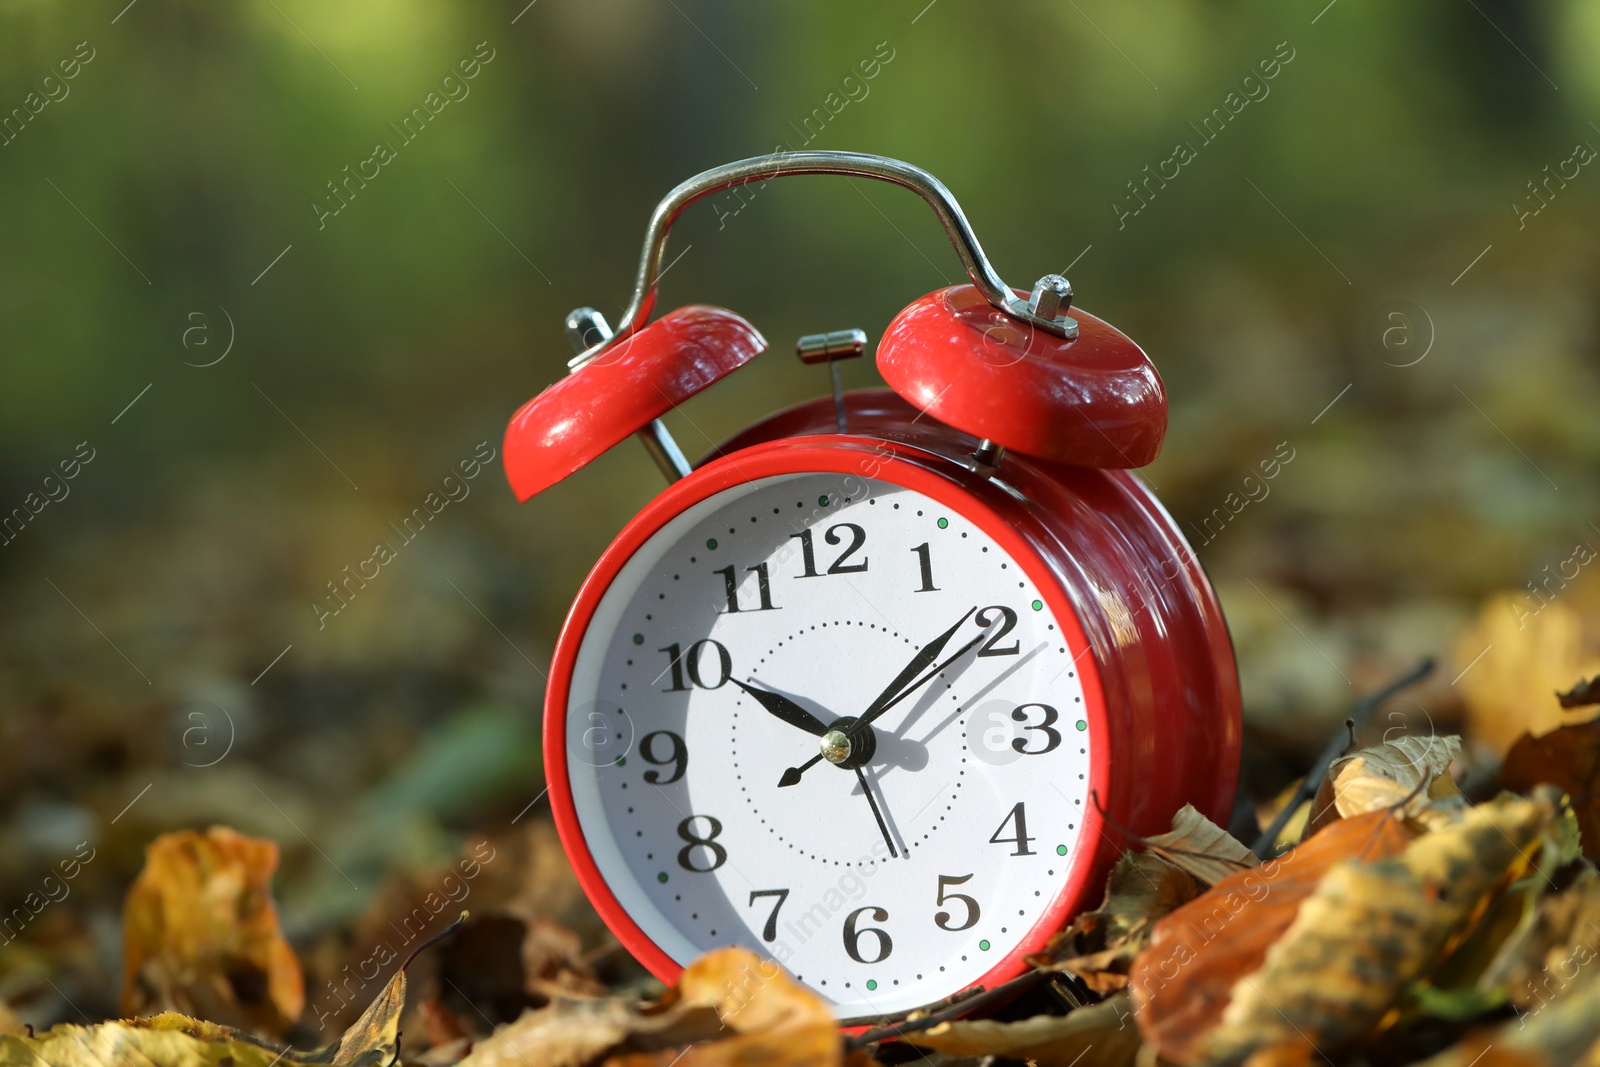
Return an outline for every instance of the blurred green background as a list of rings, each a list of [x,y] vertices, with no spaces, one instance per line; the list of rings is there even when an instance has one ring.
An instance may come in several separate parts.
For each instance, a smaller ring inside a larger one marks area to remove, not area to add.
[[[1202,549],[1239,643],[1253,752],[1246,785],[1265,796],[1301,770],[1358,695],[1425,653],[1444,655],[1483,595],[1530,581],[1600,535],[1595,308],[1600,75],[1600,4],[1568,2],[1019,3],[741,4],[680,0],[246,3],[7,0],[0,8],[0,204],[0,515],[64,488],[0,548],[0,905],[7,907],[82,839],[101,850],[78,894],[0,952],[0,993],[41,1022],[69,1014],[41,974],[95,1013],[115,1000],[116,907],[155,832],[220,821],[282,842],[284,922],[302,944],[350,920],[391,872],[439,859],[467,829],[508,825],[543,789],[536,740],[544,670],[565,609],[594,558],[662,483],[631,442],[527,505],[516,505],[495,462],[345,609],[320,627],[313,604],[483,441],[495,449],[514,408],[564,373],[564,312],[591,303],[615,318],[627,299],[649,210],[680,179],[735,158],[798,147],[868,150],[921,164],[954,190],[1001,273],[1015,285],[1067,267],[1079,302],[1143,344],[1165,376],[1173,410],[1164,455],[1146,474],[1191,533],[1285,443],[1295,458]],[[826,375],[787,354],[797,334],[861,326],[874,337],[909,300],[962,276],[931,214],[913,197],[885,186],[812,177],[694,207],[675,229],[661,307],[704,301],[734,308],[767,334],[774,351],[667,419],[691,456],[768,412],[826,390]],[[396,155],[339,202],[329,190],[382,142]],[[1459,663],[1447,662],[1417,708],[1446,721]],[[454,95],[409,143],[390,126],[445,91]],[[1184,142],[1194,157],[1133,196]],[[866,359],[844,371],[851,388],[880,384]],[[86,443],[94,458],[63,483],[59,467]]]

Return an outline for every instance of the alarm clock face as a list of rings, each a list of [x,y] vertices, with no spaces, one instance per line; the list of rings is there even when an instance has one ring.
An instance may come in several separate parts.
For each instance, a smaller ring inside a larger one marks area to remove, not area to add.
[[[637,955],[686,964],[712,948],[736,943],[773,957],[847,1019],[893,1013],[939,1000],[1011,967],[1061,923],[1064,891],[1094,842],[1084,837],[1099,719],[1097,696],[1086,702],[1085,670],[1094,671],[1080,628],[1065,604],[1040,562],[1015,559],[1000,543],[1022,544],[1010,530],[997,537],[954,507],[887,480],[811,473],[756,479],[715,493],[662,525],[615,571],[579,640],[566,699],[564,775],[587,855],[578,865],[601,909]]]

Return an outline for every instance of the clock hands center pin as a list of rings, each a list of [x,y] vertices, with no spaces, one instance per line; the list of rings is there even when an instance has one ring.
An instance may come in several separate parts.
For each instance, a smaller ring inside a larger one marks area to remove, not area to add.
[[[871,756],[861,750],[875,747],[871,723],[921,687],[978,644],[985,635],[980,634],[938,665],[928,670],[956,633],[978,609],[974,606],[966,611],[956,624],[923,646],[883,692],[877,697],[860,717],[843,719],[823,734],[822,751],[802,765],[786,769],[778,783],[781,788],[797,784],[806,771],[824,759],[844,767],[847,761],[856,769]]]

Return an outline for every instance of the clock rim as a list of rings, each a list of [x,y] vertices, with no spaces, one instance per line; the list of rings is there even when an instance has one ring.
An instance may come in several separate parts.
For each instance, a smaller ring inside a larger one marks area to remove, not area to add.
[[[1108,837],[1105,814],[1093,798],[1110,796],[1109,778],[1115,740],[1105,704],[1101,669],[1063,577],[1052,564],[1049,549],[1027,536],[1021,514],[1026,505],[999,492],[984,500],[959,480],[969,470],[940,455],[899,443],[847,435],[815,435],[760,444],[711,461],[665,489],[630,520],[607,547],[582,583],[558,637],[544,701],[543,745],[546,783],[559,839],[582,889],[612,934],[653,976],[672,986],[685,969],[653,941],[615,896],[590,852],[573,799],[567,756],[567,706],[576,660],[598,605],[625,565],[650,538],[687,509],[723,491],[759,479],[815,473],[850,475],[884,481],[922,494],[949,507],[980,528],[1019,565],[1051,609],[1074,660],[1083,692],[1083,713],[1093,738],[1079,840],[1060,888],[1016,944],[981,976],[946,997],[978,987],[991,988],[1028,970],[1026,956],[1039,952],[1090,892],[1098,891]],[[840,1019],[841,1025],[860,1024],[877,1016]]]

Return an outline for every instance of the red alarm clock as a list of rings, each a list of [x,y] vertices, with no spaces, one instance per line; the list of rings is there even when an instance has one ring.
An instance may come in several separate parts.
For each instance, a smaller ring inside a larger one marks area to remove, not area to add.
[[[1107,868],[1133,835],[1162,832],[1185,802],[1225,823],[1234,795],[1240,744],[1239,690],[1230,641],[1214,592],[1175,523],[1132,469],[1157,456],[1168,416],[1162,381],[1141,349],[1110,325],[1074,307],[1066,279],[1048,274],[1027,294],[1000,280],[947,188],[907,163],[856,153],[798,151],[716,167],[676,187],[654,211],[632,300],[614,334],[591,308],[568,317],[572,373],[523,406],[511,420],[503,449],[510,486],[525,501],[637,432],[672,482],[609,545],[580,589],[557,643],[545,701],[545,769],[557,828],[584,889],[617,938],[663,982],[711,948],[741,944],[776,959],[848,1023],[883,1018],[1010,978],[1075,912],[1098,904]],[[756,357],[767,344],[752,325],[723,308],[689,305],[649,322],[670,224],[688,204],[733,185],[798,174],[839,174],[888,181],[916,192],[936,211],[972,282],[918,297],[889,324],[875,352],[887,389],[841,393],[836,361],[863,353],[866,335],[844,330],[800,339],[799,357],[833,367],[834,393],[760,420],[691,468],[658,417]]]

